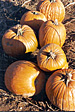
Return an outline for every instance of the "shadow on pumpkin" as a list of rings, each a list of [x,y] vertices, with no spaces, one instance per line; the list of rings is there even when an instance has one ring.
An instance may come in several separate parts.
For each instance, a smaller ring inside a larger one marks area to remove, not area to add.
[[[39,20],[35,19],[34,20],[26,21],[22,21],[21,23],[22,25],[25,24],[29,26],[34,30],[36,31],[39,30],[40,26],[45,22],[43,20]],[[34,22],[34,26],[33,24]]]
[[[4,45],[4,50],[6,53],[7,54],[14,57],[19,57],[17,56],[25,54],[26,50],[26,48],[24,44],[20,41],[12,38],[13,39],[6,39],[6,45]]]

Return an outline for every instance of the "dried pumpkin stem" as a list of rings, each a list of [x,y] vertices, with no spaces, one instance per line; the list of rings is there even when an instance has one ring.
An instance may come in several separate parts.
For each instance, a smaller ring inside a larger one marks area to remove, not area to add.
[[[72,73],[71,72],[67,73],[66,71],[66,75],[62,74],[63,78],[59,81],[64,81],[66,85],[67,87],[70,81],[75,81],[75,80],[72,79]]]
[[[58,25],[58,21],[59,20],[55,19],[54,24],[57,25]]]
[[[56,0],[50,0],[50,2],[56,2]]]
[[[17,35],[18,36],[23,34],[23,31],[20,24],[19,26],[18,24]]]
[[[71,71],[70,73],[66,73],[66,85],[67,87],[70,81],[75,81],[75,80],[72,79],[72,76]]]
[[[36,15],[38,15],[38,13],[34,11],[32,13]]]
[[[50,51],[47,55],[49,60],[49,58],[55,59],[56,56],[54,52]]]

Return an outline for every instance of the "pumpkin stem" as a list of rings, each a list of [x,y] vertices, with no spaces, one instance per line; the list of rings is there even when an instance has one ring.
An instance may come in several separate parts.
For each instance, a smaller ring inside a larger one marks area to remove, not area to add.
[[[47,53],[48,59],[50,58],[55,59],[56,56],[54,52],[51,51]]]
[[[50,0],[50,2],[56,2],[56,0]]]
[[[38,15],[38,13],[34,11],[32,13],[36,15]]]
[[[72,75],[71,72],[67,73],[66,71],[66,75],[63,75],[62,73],[63,79],[62,77],[61,81],[64,81],[66,85],[67,87],[70,81],[75,81],[75,80],[72,79]]]
[[[66,85],[67,87],[70,81],[75,81],[75,80],[72,79],[72,75],[71,72],[69,73],[66,72],[66,81],[65,79],[66,83]]]
[[[58,25],[58,21],[59,20],[55,19],[54,24],[57,25]]]
[[[22,25],[18,25],[17,34],[17,36],[24,34],[23,33],[21,26]]]

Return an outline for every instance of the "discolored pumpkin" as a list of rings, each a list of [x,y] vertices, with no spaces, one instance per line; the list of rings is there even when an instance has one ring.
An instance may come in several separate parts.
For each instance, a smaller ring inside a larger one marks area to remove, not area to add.
[[[47,72],[52,71],[59,69],[68,68],[68,64],[66,58],[66,56],[64,52],[59,45],[53,44],[48,44],[46,45],[39,50],[37,57],[37,62],[39,67],[43,70]]]
[[[44,14],[46,16],[47,20],[52,20],[55,21],[53,20],[58,19],[59,22],[62,22],[65,16],[65,9],[63,3],[62,4],[61,0],[42,0],[38,3],[37,8],[37,10]]]
[[[4,50],[6,54],[16,57],[19,55],[22,55],[26,53],[35,51],[37,49],[38,43],[36,36],[33,30],[34,29],[32,29],[27,25],[21,25],[19,24],[15,26],[10,28],[10,29],[7,30],[3,36],[2,41],[2,45]]]
[[[66,30],[63,24],[62,23],[57,21],[57,20],[56,18],[55,22],[51,21],[48,21],[42,24],[41,28],[40,26],[39,35],[39,43],[41,47],[42,47],[47,44],[52,43],[58,44],[58,45],[62,47],[65,41],[66,37]]]
[[[44,16],[41,12],[37,11],[29,11],[27,12],[21,17],[20,24],[24,25],[24,24],[28,25],[35,30],[38,30],[42,24],[46,21],[47,21],[47,20],[45,16],[45,14]]]
[[[6,71],[5,73],[5,77],[4,78],[5,84],[8,90],[13,93],[17,95],[23,95],[25,97],[29,97],[37,94],[41,92],[41,91],[44,87],[45,81],[45,74],[40,70],[36,64],[29,61],[25,61],[24,60],[20,61],[17,61],[13,63],[10,65],[9,66]]]
[[[47,96],[51,102],[53,104],[58,107],[62,110],[69,111],[75,111],[75,70],[71,69],[64,69],[62,70],[58,70],[53,73],[48,79],[46,85],[46,92]]]

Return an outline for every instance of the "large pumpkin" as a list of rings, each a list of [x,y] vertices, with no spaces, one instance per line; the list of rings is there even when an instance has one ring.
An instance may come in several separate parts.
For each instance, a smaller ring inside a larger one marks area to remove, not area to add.
[[[44,14],[46,16],[47,20],[52,20],[55,21],[53,20],[58,19],[59,22],[62,22],[65,16],[65,9],[63,3],[59,0],[41,0],[38,4],[37,6],[37,10]]]
[[[65,69],[63,70],[58,70],[53,73],[48,79],[46,85],[46,92],[47,96],[51,102],[53,104],[58,107],[62,110],[69,111],[75,111],[75,70],[71,69]]]
[[[49,72],[49,71],[53,71],[57,69],[62,69],[60,68],[64,69],[62,68],[68,68],[68,64],[66,58],[66,56],[64,52],[59,45],[53,44],[48,44],[46,45],[39,50],[37,57],[37,62],[39,67],[43,70]]]
[[[38,30],[42,24],[43,23],[48,20],[46,19],[45,15],[38,11],[29,11],[27,12],[21,17],[20,24],[24,25],[25,24],[29,25],[29,26],[35,30]]]
[[[58,45],[62,47],[63,43],[64,44],[66,37],[66,30],[63,24],[62,23],[57,21],[57,18],[54,22],[52,21],[48,21],[42,24],[41,28],[40,26],[39,35],[39,42],[41,47],[47,44],[52,43],[58,44]]]
[[[2,45],[4,50],[6,54],[16,57],[18,55],[22,55],[22,54],[35,51],[38,45],[38,42],[35,34],[33,30],[27,25],[19,25],[19,24],[15,26],[10,28],[11,29],[7,30],[3,36],[2,41]]]
[[[31,62],[22,60],[23,61],[17,61],[13,63],[10,65],[9,66],[6,71],[5,74],[4,81],[5,79],[5,84],[8,90],[17,95],[23,95],[25,97],[29,97],[37,94],[40,93],[44,86],[45,82],[45,74],[38,68],[36,64]]]

